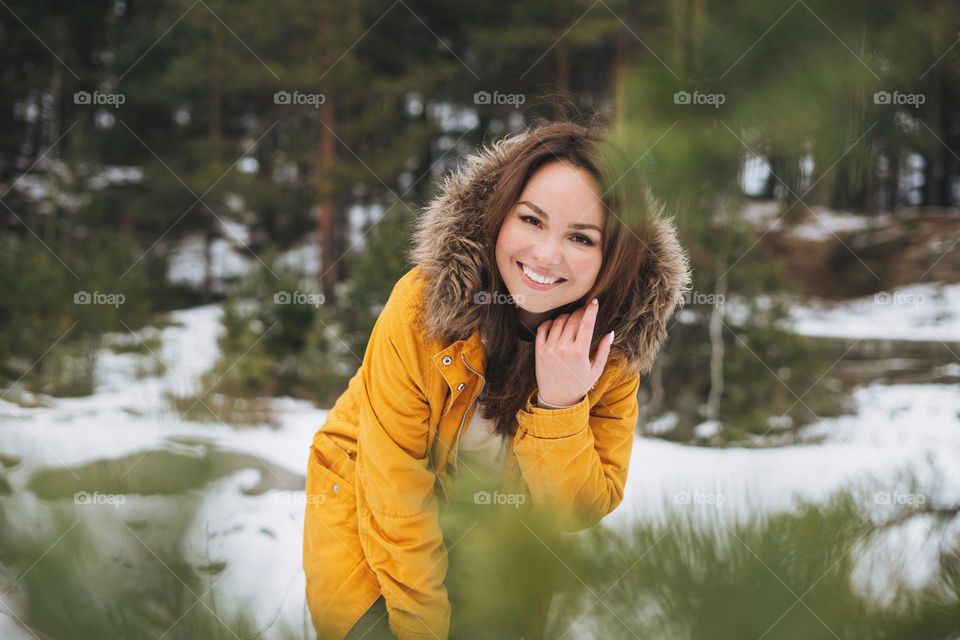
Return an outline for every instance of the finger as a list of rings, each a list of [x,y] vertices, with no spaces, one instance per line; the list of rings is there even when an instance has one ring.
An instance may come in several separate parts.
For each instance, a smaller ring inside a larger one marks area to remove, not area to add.
[[[583,314],[583,310],[579,308],[573,312],[565,324],[563,333],[561,340],[565,343],[572,343],[575,341],[579,325]]]
[[[598,345],[594,359],[591,365],[594,375],[594,380],[598,379],[604,368],[610,352],[614,335],[612,331],[602,339]]]
[[[562,314],[553,319],[547,340],[549,342],[554,342],[558,341],[563,331],[565,323],[568,322],[569,314]]]
[[[593,298],[593,300],[587,303],[584,308],[583,317],[579,325],[576,337],[576,342],[581,345],[589,345],[592,341],[599,305],[597,298]]]
[[[553,321],[552,319],[542,322],[538,327],[536,338],[536,345],[541,346],[546,343],[548,334]]]

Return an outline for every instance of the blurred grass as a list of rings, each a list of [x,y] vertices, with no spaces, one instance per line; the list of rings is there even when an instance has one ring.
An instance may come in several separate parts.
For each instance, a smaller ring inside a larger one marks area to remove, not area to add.
[[[0,509],[0,559],[7,570],[5,582],[11,590],[7,603],[16,602],[15,610],[5,603],[4,613],[12,615],[36,637],[87,640],[157,638],[197,638],[245,640],[261,637],[296,638],[292,630],[275,627],[266,635],[243,613],[225,613],[216,598],[215,578],[206,571],[191,566],[178,550],[179,535],[173,535],[163,544],[146,545],[132,529],[118,533],[125,538],[112,541],[96,539],[75,508],[56,508],[49,524],[41,532],[26,524],[18,526]]]
[[[256,469],[260,475],[260,481],[246,493],[253,495],[272,489],[298,489],[303,487],[303,477],[248,454],[222,450],[207,444],[195,444],[193,450],[182,449],[177,451],[157,450],[136,452],[126,456],[96,461],[73,467],[39,469],[31,474],[26,487],[41,499],[50,500],[73,498],[75,491],[98,492],[104,494],[173,495],[191,491],[204,491],[211,482],[245,469]]]
[[[868,513],[860,495],[841,491],[823,504],[802,504],[795,512],[763,515],[728,524],[688,509],[675,509],[661,522],[642,522],[622,531],[600,526],[577,534],[557,534],[514,505],[461,504],[448,512],[444,524],[449,552],[448,587],[454,611],[452,639],[505,638],[552,592],[551,616],[544,637],[711,639],[822,639],[946,640],[960,633],[960,545],[945,526],[935,582],[913,589],[894,581],[885,582],[883,602],[864,591],[862,576],[895,560],[878,545],[893,529],[921,513],[913,507],[899,508],[882,519]],[[230,615],[209,589],[230,567],[230,560],[206,560],[192,567],[177,550],[191,517],[182,518],[169,530],[154,522],[95,537],[78,507],[53,507],[53,517],[13,521],[0,504],[0,559],[8,586],[19,579],[8,602],[19,602],[18,617],[48,638],[255,638],[258,632],[242,614]],[[291,638],[289,631],[271,628],[262,638]]]
[[[462,576],[456,583],[468,585],[456,600],[469,611],[459,615],[468,638],[503,637],[494,631],[512,626],[538,599],[536,593],[549,583],[556,590],[553,617],[544,637],[727,639],[815,639],[820,638],[913,640],[957,638],[960,633],[960,542],[947,536],[936,582],[914,591],[902,584],[886,583],[883,603],[866,594],[855,576],[892,560],[878,545],[908,513],[900,513],[890,521],[878,522],[868,514],[857,494],[840,492],[823,504],[802,504],[796,512],[753,517],[730,525],[686,511],[672,510],[662,524],[640,523],[623,532],[596,527],[576,536],[553,537],[534,527],[513,508],[501,509],[496,517],[490,515],[490,505],[461,506],[458,543],[451,553],[450,571]]]

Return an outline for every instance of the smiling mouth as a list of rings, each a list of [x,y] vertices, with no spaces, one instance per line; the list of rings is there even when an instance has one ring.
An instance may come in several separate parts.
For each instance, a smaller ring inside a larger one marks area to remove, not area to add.
[[[561,284],[567,280],[564,278],[558,278],[555,282],[545,283],[539,282],[531,278],[524,270],[524,264],[518,261],[516,261],[522,277],[525,281],[538,288],[549,288]],[[534,271],[531,267],[530,271]]]

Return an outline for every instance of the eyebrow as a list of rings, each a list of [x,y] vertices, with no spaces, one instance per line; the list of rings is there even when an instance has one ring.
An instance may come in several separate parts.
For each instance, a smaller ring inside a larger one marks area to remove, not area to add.
[[[603,232],[598,226],[592,224],[576,223],[571,223],[567,227],[577,229],[593,229],[601,233],[601,237]],[[543,218],[548,220],[549,218],[548,214],[539,207],[528,201],[520,201],[516,204],[522,204],[527,206],[543,217]]]

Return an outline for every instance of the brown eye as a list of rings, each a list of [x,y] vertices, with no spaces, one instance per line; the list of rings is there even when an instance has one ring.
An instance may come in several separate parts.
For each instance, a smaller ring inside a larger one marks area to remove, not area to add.
[[[523,215],[520,219],[525,221],[528,220],[532,220],[537,223],[539,224],[539,220],[536,218],[532,216],[527,215]]]

